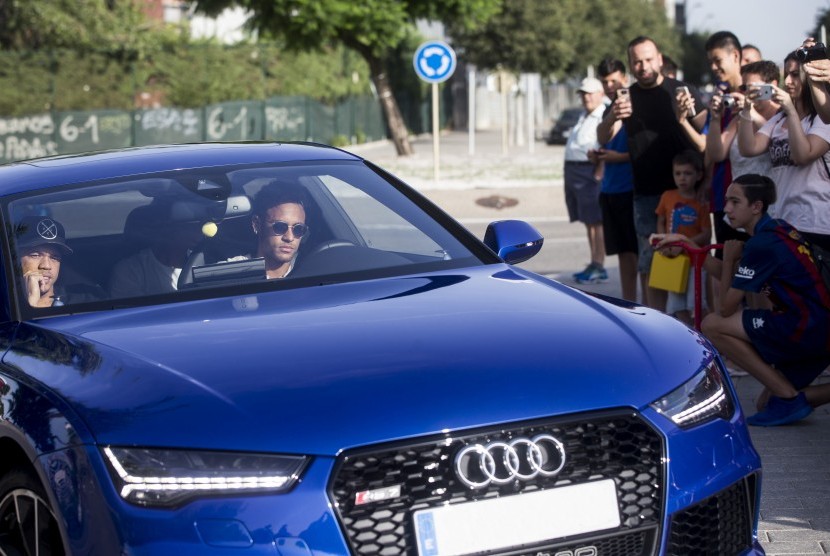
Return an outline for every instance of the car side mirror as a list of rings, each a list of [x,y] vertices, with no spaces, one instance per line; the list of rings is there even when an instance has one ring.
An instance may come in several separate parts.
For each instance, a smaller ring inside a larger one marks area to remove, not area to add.
[[[495,221],[488,225],[483,241],[486,245],[508,264],[516,264],[528,260],[537,254],[543,245],[544,238],[534,227],[524,221],[516,220]]]

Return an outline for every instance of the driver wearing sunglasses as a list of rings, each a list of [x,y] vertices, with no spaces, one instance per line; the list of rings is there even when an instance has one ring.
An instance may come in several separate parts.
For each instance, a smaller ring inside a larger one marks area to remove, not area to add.
[[[257,237],[257,250],[255,256],[264,258],[266,265],[266,274],[269,279],[284,278],[293,270],[298,250],[302,241],[309,233],[309,228],[306,224],[305,201],[304,191],[296,185],[274,182],[260,189],[255,197],[253,204],[254,213],[251,221],[253,230]]]

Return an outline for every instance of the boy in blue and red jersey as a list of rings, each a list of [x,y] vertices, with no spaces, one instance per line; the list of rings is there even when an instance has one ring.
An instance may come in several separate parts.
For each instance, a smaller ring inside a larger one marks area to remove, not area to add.
[[[775,184],[770,178],[754,174],[737,177],[727,190],[725,211],[732,227],[745,229],[751,236],[746,243],[734,240],[725,243],[722,262],[707,256],[707,270],[721,276],[723,284],[731,284],[729,288],[721,288],[721,313],[711,313],[703,320],[702,329],[719,351],[761,382],[766,390],[759,400],[760,411],[746,420],[752,426],[777,426],[804,419],[816,406],[830,402],[830,384],[811,385],[814,379],[830,365],[830,294],[821,277],[807,245],[799,232],[785,221],[772,219],[767,213],[768,206],[776,201]],[[765,307],[743,308],[746,292],[758,293],[766,298]],[[662,244],[683,239],[669,235],[662,238]]]

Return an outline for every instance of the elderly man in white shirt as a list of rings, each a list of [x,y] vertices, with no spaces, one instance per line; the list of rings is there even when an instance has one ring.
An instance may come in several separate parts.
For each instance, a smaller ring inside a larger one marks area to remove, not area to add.
[[[590,262],[584,270],[573,275],[574,280],[580,283],[593,283],[607,281],[608,275],[603,265],[605,260],[602,220],[599,198],[601,175],[601,167],[596,161],[595,154],[599,148],[597,137],[597,125],[601,122],[606,105],[602,83],[594,77],[586,77],[582,81],[578,90],[584,110],[568,137],[565,149],[564,180],[565,200],[571,222],[580,221],[585,225],[590,249]]]

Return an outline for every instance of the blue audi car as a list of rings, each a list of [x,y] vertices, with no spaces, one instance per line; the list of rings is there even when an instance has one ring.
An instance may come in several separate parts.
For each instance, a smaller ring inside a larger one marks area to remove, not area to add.
[[[3,294],[0,300],[0,555],[435,556],[461,555],[544,556],[764,554],[756,537],[762,468],[722,361],[704,336],[649,308],[582,292],[514,266],[538,253],[544,238],[520,220],[493,222],[480,241],[421,195],[370,162],[338,149],[312,144],[239,143],[163,146],[33,160],[0,167],[0,208]]]

